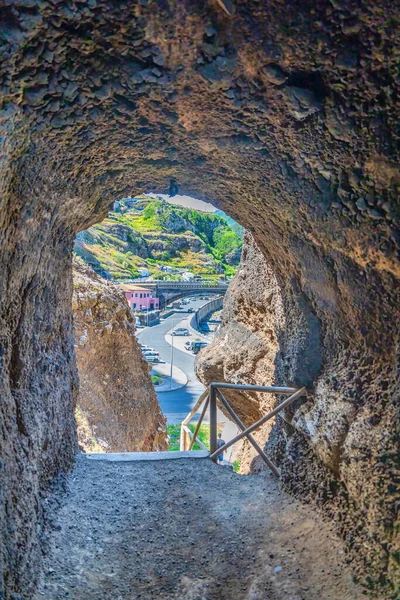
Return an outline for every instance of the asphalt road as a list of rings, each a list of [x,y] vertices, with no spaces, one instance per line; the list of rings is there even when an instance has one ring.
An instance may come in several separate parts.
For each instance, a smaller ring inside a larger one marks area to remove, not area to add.
[[[183,388],[170,392],[158,392],[157,394],[160,406],[167,419],[169,424],[180,423],[190,411],[201,394],[204,390],[204,387],[196,377],[194,371],[194,364],[195,356],[179,350],[175,347],[173,353],[173,364],[184,372],[188,378],[188,384]],[[161,360],[171,363],[171,345],[165,340],[165,336],[168,331],[179,324],[182,319],[189,315],[186,312],[172,315],[157,325],[138,332],[137,336],[140,343],[145,344],[153,348],[159,352]],[[197,309],[208,301],[206,300],[195,300],[185,307]]]

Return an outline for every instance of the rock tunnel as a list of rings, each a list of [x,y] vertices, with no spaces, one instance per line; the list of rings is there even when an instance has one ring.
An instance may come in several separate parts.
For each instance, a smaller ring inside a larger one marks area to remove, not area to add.
[[[209,200],[240,222],[251,234],[277,281],[287,319],[280,345],[288,361],[287,379],[312,389],[301,431],[286,429],[280,439],[280,453],[286,458],[284,479],[293,492],[327,506],[354,554],[364,560],[364,571],[371,586],[389,584],[396,576],[395,512],[399,389],[395,384],[398,373],[399,262],[399,206],[396,199],[400,178],[396,153],[398,108],[395,79],[399,56],[396,40],[397,7],[389,0],[342,1],[246,0],[233,5],[225,0],[141,0],[134,2],[31,0],[5,0],[0,10],[1,99],[0,296],[1,493],[0,498],[2,597],[15,591],[30,595],[40,568],[40,531],[42,520],[42,495],[53,478],[71,467],[77,447],[73,411],[77,388],[71,313],[72,280],[71,273],[72,247],[76,233],[103,219],[114,198],[146,191],[182,193]]]

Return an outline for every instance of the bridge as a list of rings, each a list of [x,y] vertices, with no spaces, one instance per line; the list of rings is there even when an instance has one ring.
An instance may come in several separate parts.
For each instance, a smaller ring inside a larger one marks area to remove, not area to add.
[[[192,291],[201,292],[205,291],[211,293],[224,293],[228,287],[228,282],[220,282],[216,283],[212,281],[193,281],[189,282],[183,281],[163,281],[151,280],[143,281],[143,286],[153,289],[162,290],[162,291],[167,290]]]
[[[175,300],[192,295],[201,295],[202,293],[224,295],[229,285],[229,282],[220,281],[220,282],[201,280],[203,281],[176,281],[154,280],[143,277],[129,280],[121,280],[116,284],[131,284],[141,286],[153,290],[160,301],[160,309],[165,308],[165,305]],[[93,260],[89,261],[84,261],[100,276],[108,280],[112,279],[109,273],[102,268],[99,263]]]
[[[150,280],[144,281],[143,279],[139,281],[135,280],[131,282],[155,291],[155,295],[160,299],[160,307],[164,308],[166,304],[184,297],[194,295],[209,294],[224,295],[230,283],[228,282],[198,281],[184,282],[186,281],[162,281]]]

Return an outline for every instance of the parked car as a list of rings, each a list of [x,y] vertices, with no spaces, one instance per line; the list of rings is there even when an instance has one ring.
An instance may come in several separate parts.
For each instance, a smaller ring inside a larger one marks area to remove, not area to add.
[[[158,355],[147,355],[144,357],[147,362],[152,363],[156,363],[160,362],[160,359]]]
[[[142,352],[143,355],[146,359],[149,356],[158,356],[159,358],[159,352],[152,350],[147,350]]]
[[[191,348],[194,354],[196,354],[203,348],[209,345],[209,343],[204,341],[194,341],[192,344],[192,348]]]
[[[139,344],[140,348],[142,352],[146,350],[153,350],[153,348],[147,345],[141,344]]]
[[[187,341],[186,343],[185,341],[184,348],[187,350],[191,350],[192,348],[192,343],[191,341]]]
[[[193,313],[194,311],[195,310],[191,307],[192,308],[188,308],[187,312],[189,313]]]
[[[175,336],[189,336],[190,334],[188,329],[187,328],[179,327],[172,331],[172,335]]]

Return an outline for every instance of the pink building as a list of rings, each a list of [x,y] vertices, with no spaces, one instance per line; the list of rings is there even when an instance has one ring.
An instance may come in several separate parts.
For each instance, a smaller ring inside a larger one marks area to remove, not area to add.
[[[124,291],[127,301],[129,305],[132,310],[154,310],[159,309],[159,299],[152,296],[151,290],[144,287],[142,287],[132,284],[121,284],[120,287]]]

